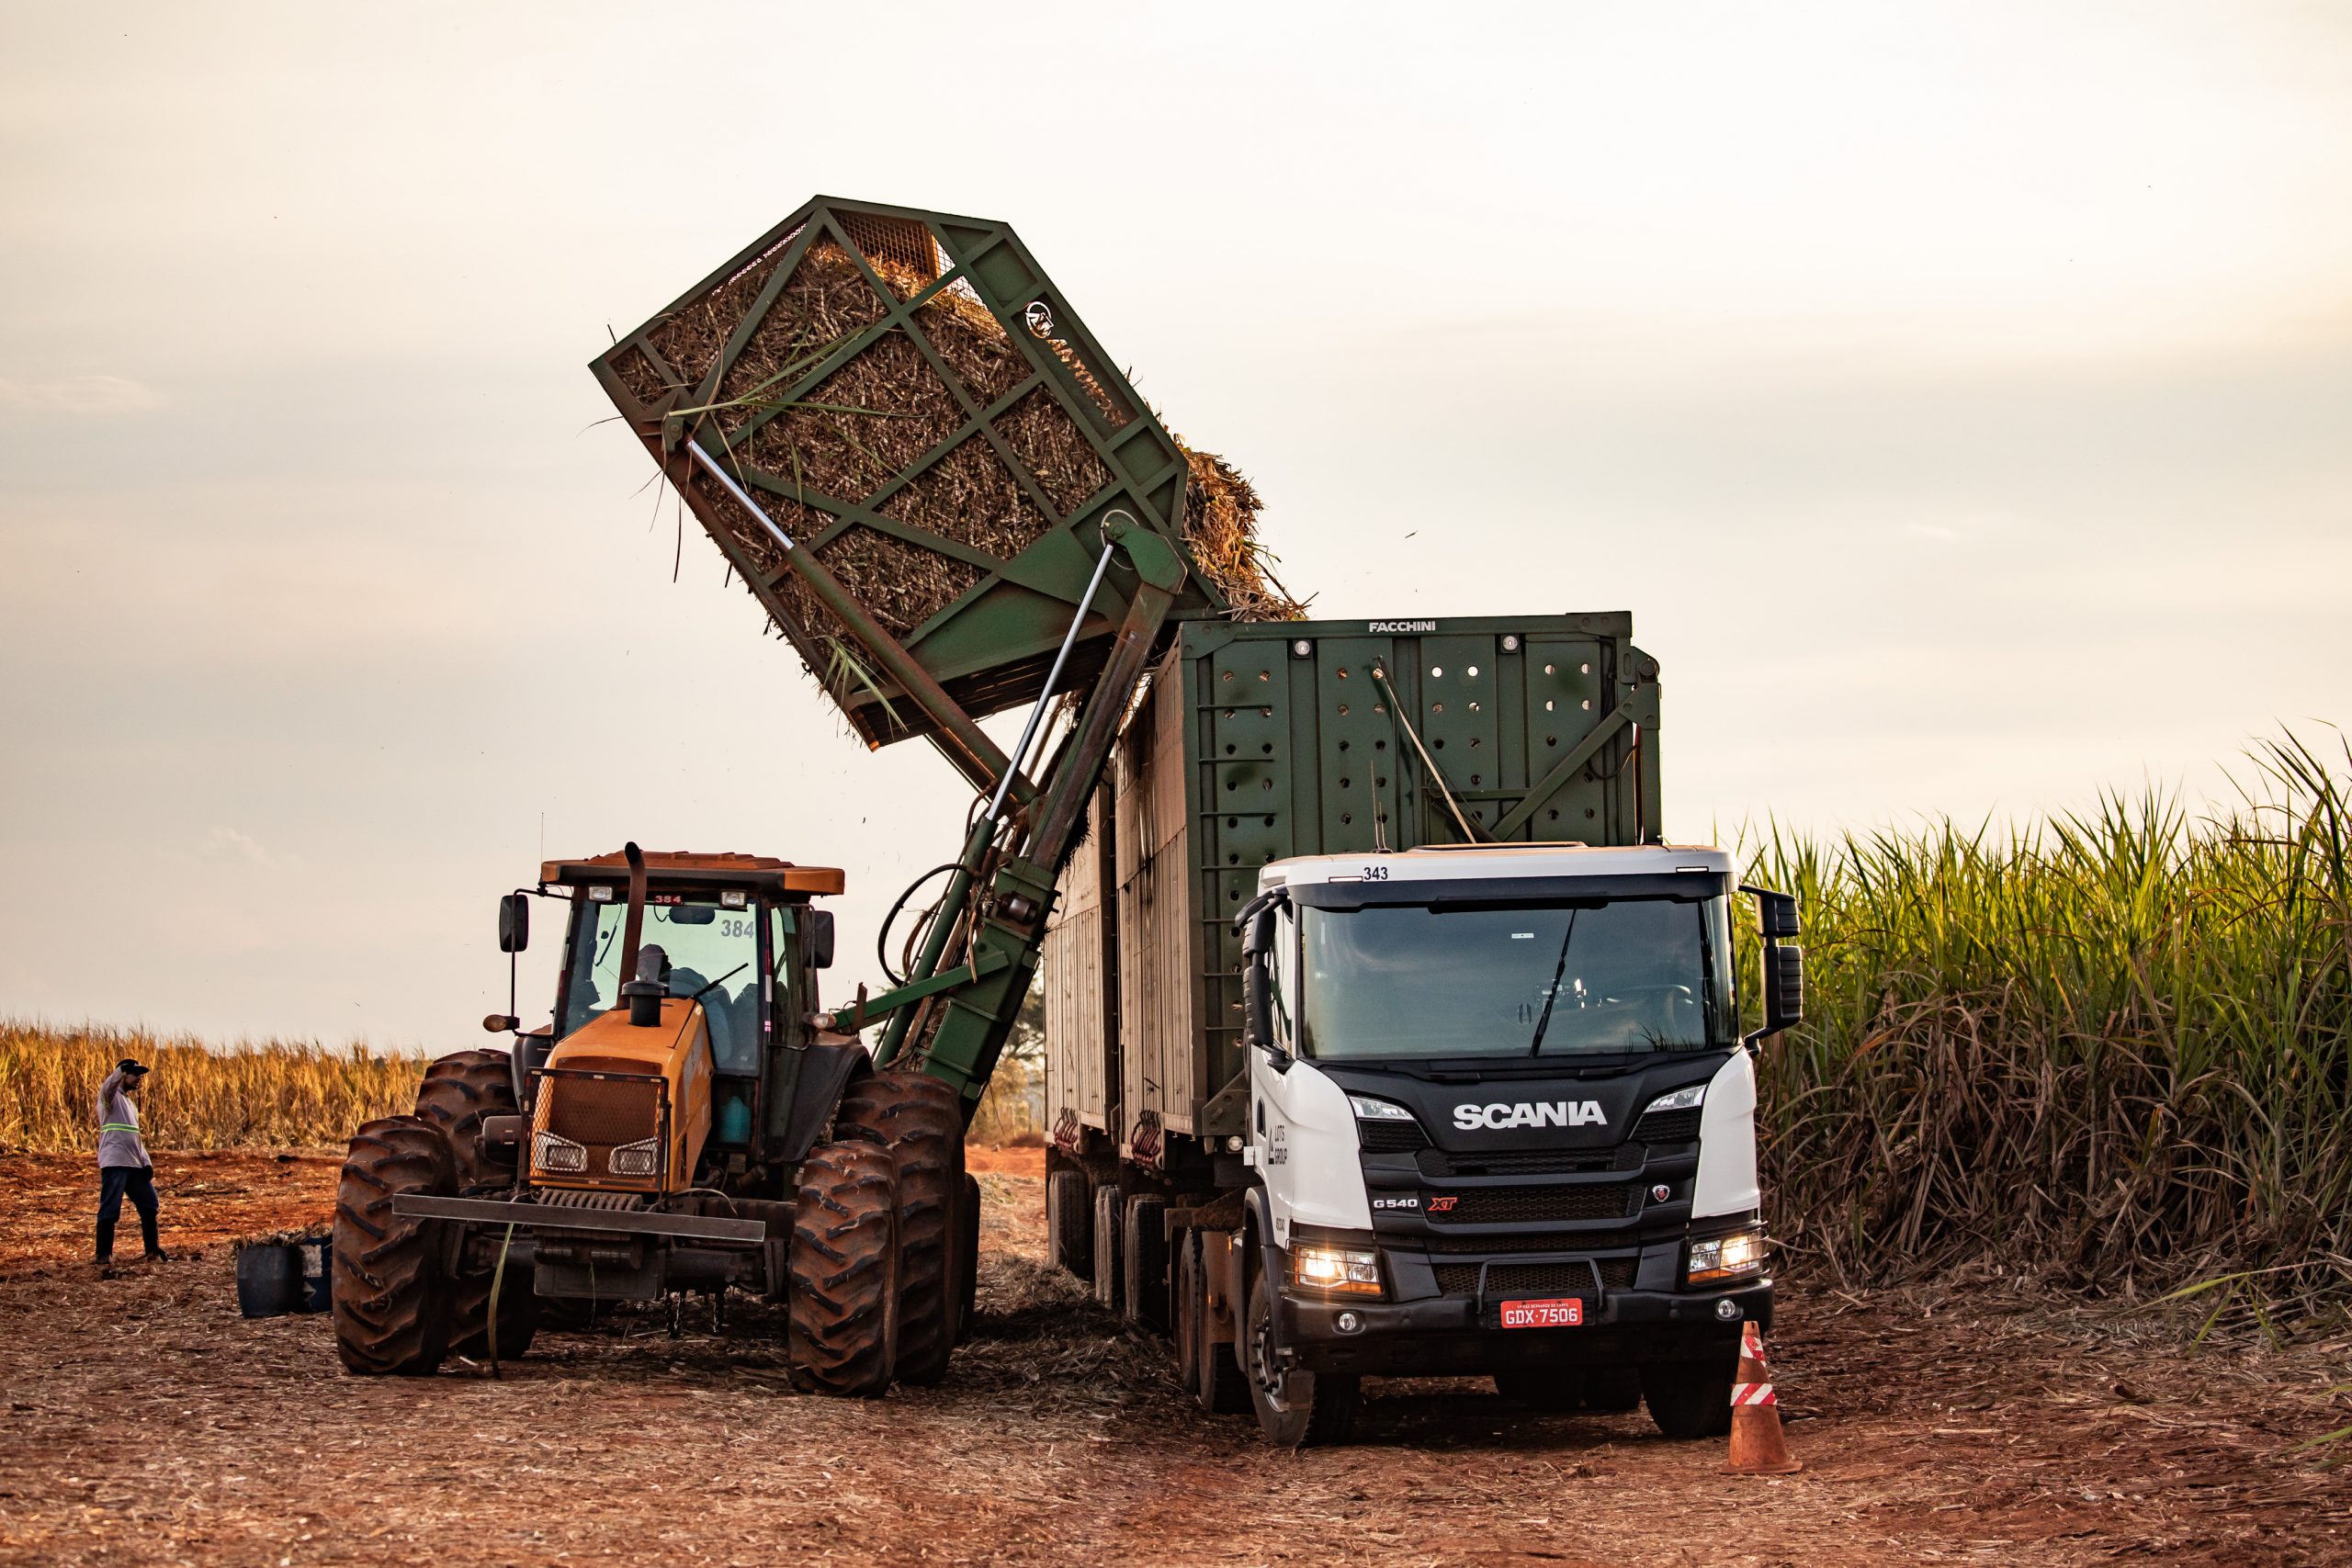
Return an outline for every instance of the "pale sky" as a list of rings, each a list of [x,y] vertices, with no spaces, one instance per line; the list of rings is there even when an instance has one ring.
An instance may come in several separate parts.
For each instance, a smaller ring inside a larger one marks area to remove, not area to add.
[[[505,995],[492,904],[548,853],[722,847],[846,867],[839,988],[873,979],[873,922],[910,876],[955,852],[966,797],[926,746],[868,754],[836,720],[689,521],[680,581],[646,460],[582,367],[596,352],[816,192],[1010,220],[1171,426],[1254,478],[1284,579],[1332,617],[1625,610],[1664,670],[1667,829],[1683,839],[1768,817],[1813,829],[2041,814],[2153,781],[2200,795],[2250,739],[2352,716],[2352,9],[2278,5],[1283,6],[24,5],[0,4],[0,1014],[457,1050]],[[545,1012],[554,932],[542,927],[522,1011]]]

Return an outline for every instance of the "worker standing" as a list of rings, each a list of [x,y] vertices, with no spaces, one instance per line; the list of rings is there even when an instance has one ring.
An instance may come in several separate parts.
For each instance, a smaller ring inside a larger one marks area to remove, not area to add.
[[[149,1069],[133,1058],[124,1058],[100,1086],[96,1100],[99,1123],[98,1152],[101,1189],[96,1232],[95,1262],[103,1268],[111,1261],[115,1228],[126,1194],[137,1210],[147,1260],[168,1260],[158,1238],[158,1203],[153,1186],[152,1164],[141,1138],[136,1100]]]

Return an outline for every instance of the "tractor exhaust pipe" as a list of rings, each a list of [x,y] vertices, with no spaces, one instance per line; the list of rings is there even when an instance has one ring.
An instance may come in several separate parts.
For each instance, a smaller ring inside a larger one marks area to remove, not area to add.
[[[629,874],[625,926],[619,974],[625,981],[633,980],[638,974],[644,912],[647,895],[647,879],[643,852],[634,840],[626,843],[624,852]]]

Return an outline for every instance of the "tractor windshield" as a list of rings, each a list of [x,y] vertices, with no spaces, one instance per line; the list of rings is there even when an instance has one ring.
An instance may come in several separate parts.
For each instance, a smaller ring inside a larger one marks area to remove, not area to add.
[[[655,894],[648,901],[640,942],[662,948],[669,959],[668,994],[677,998],[699,997],[707,1012],[716,1071],[746,1075],[758,1071],[760,969],[757,948],[757,911],[719,907],[715,897]],[[567,1035],[600,1013],[618,1005],[626,904],[616,900],[581,905],[572,946],[562,1033]]]

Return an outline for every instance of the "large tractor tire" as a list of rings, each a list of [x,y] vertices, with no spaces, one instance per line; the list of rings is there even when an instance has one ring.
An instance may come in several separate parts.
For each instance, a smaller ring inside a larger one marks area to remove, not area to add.
[[[469,1050],[438,1058],[430,1064],[417,1093],[416,1115],[438,1123],[450,1144],[460,1194],[486,1193],[509,1190],[516,1179],[514,1165],[492,1157],[480,1136],[485,1117],[517,1113],[508,1054],[491,1050]],[[462,1263],[450,1286],[451,1317],[450,1348],[454,1354],[475,1359],[492,1359],[488,1321],[495,1269],[467,1267]],[[537,1330],[537,1304],[531,1269],[510,1262],[498,1287],[496,1359],[518,1359],[527,1350]]]
[[[965,1163],[961,1100],[953,1085],[921,1071],[892,1070],[875,1074],[854,1083],[844,1094],[835,1117],[836,1137],[863,1136],[885,1146],[897,1163],[899,1180],[899,1272],[900,1298],[896,1379],[910,1384],[933,1385],[944,1379],[956,1337],[956,1322],[964,1294],[959,1213],[963,1206]]]
[[[450,1325],[449,1294],[442,1266],[443,1224],[393,1214],[393,1199],[401,1194],[452,1195],[458,1186],[455,1161],[437,1122],[417,1116],[397,1116],[368,1122],[354,1135],[339,1180],[332,1240],[332,1314],[340,1358],[350,1373],[361,1375],[431,1375],[447,1355]]]
[[[788,1336],[795,1382],[807,1391],[854,1397],[876,1397],[886,1393],[894,1374],[900,1301],[898,1166],[889,1153],[876,1143],[858,1139],[824,1145],[803,1162],[787,1261],[791,1279]]]
[[[481,1136],[483,1121],[490,1116],[516,1114],[509,1055],[501,1051],[477,1049],[459,1052],[435,1059],[428,1066],[417,1093],[415,1115],[438,1122],[449,1142],[461,1193],[512,1186],[515,1175],[514,1164],[492,1158],[484,1148]]]

